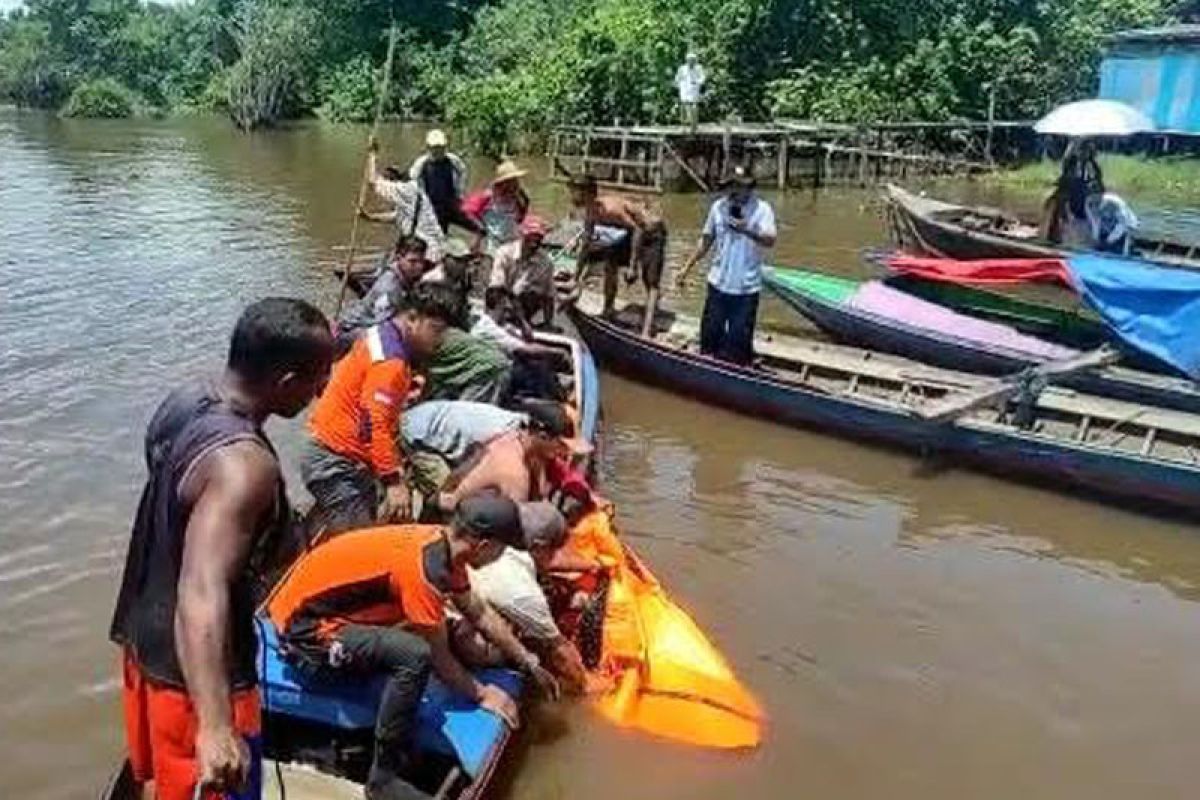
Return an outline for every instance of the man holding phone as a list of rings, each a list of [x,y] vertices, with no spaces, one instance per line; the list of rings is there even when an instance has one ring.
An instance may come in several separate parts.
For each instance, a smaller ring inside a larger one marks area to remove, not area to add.
[[[701,354],[748,366],[753,361],[753,340],[762,281],[762,269],[767,251],[774,246],[777,235],[775,216],[772,207],[755,193],[756,183],[749,171],[739,167],[724,184],[725,195],[714,202],[710,208],[697,248],[678,275],[676,285],[682,288],[695,264],[707,255],[715,243],[717,250],[709,271],[707,293],[701,321],[700,346]]]

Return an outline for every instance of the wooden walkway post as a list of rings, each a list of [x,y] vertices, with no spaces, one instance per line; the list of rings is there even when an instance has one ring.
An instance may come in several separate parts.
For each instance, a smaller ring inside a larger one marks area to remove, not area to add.
[[[787,189],[789,166],[789,150],[788,138],[786,134],[781,134],[778,145],[777,186],[779,190]]]

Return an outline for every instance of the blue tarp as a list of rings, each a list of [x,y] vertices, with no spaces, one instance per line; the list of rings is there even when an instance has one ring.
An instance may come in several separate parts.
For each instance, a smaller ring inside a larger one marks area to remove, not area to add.
[[[1195,379],[1200,379],[1200,272],[1159,267],[1142,261],[1095,255],[1074,255],[1067,259],[1075,288],[1128,345],[1153,356]]]

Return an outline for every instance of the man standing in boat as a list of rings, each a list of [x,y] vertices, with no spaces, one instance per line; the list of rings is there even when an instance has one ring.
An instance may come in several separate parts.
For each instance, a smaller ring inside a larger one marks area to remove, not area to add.
[[[410,511],[410,495],[396,442],[402,411],[413,390],[414,363],[422,363],[437,351],[447,328],[458,315],[456,295],[446,286],[424,282],[410,293],[404,309],[395,317],[366,330],[334,368],[331,380],[317,403],[309,421],[310,441],[301,465],[302,476],[328,532],[339,532],[380,522],[407,521]]]
[[[388,222],[396,224],[398,238],[418,237],[425,241],[427,246],[427,256],[433,263],[441,263],[445,252],[446,240],[431,200],[416,180],[410,179],[410,175],[394,167],[388,167],[381,171],[377,167],[379,143],[373,136],[369,143],[366,171],[367,177],[374,192],[392,205],[391,211],[373,212],[360,208],[359,212],[364,218],[377,222]]]
[[[658,303],[660,283],[664,266],[667,231],[663,221],[643,204],[620,196],[599,194],[596,179],[591,174],[572,177],[570,185],[572,205],[582,216],[583,229],[580,238],[575,277],[580,279],[587,264],[599,261],[604,263],[604,316],[614,314],[618,283],[618,271],[622,266],[627,268],[626,283],[632,283],[640,272],[647,297],[642,326],[642,336],[651,336]],[[624,235],[614,243],[606,245],[595,244],[595,229],[601,225],[619,229]]]
[[[174,391],[158,409],[146,432],[147,480],[137,512],[110,635],[123,650],[123,699],[129,760],[135,780],[144,786],[152,782],[157,800],[193,800],[198,788],[214,792],[245,791],[239,797],[257,797],[261,786],[260,716],[253,617],[256,587],[290,534],[291,516],[278,459],[261,426],[270,416],[295,417],[320,392],[327,379],[334,348],[327,320],[317,309],[302,301],[274,298],[249,305],[236,323],[223,376]]]
[[[454,224],[478,236],[483,234],[482,227],[462,210],[462,201],[465,196],[468,174],[466,164],[460,156],[448,150],[448,139],[444,131],[435,128],[426,135],[426,151],[413,162],[408,175],[423,190],[430,201],[442,231],[447,234],[450,225]]]
[[[775,215],[772,207],[755,193],[756,182],[749,172],[739,166],[725,184],[726,194],[710,207],[698,246],[676,278],[677,287],[683,288],[691,269],[716,246],[716,253],[709,270],[707,292],[701,320],[700,346],[701,354],[748,366],[753,361],[753,341],[762,284],[762,270],[768,250],[775,245],[777,234]]]

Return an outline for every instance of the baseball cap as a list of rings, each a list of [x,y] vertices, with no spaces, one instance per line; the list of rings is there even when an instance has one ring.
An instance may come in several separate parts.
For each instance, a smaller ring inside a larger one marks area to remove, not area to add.
[[[521,517],[517,505],[512,500],[494,493],[486,492],[472,495],[460,501],[455,513],[454,520],[455,527],[474,538],[497,542],[525,551],[526,546],[522,531]]]
[[[426,145],[429,147],[445,147],[448,143],[447,135],[440,129],[431,129],[426,136]]]
[[[574,436],[574,424],[565,410],[560,404],[552,401],[528,401],[523,409],[528,416],[527,428],[533,432],[560,439],[573,453],[583,455],[591,452],[592,448],[590,444]]]
[[[519,514],[524,540],[527,548],[542,547],[556,549],[562,546],[566,538],[566,522],[564,516],[552,503],[544,501],[520,503]]]

